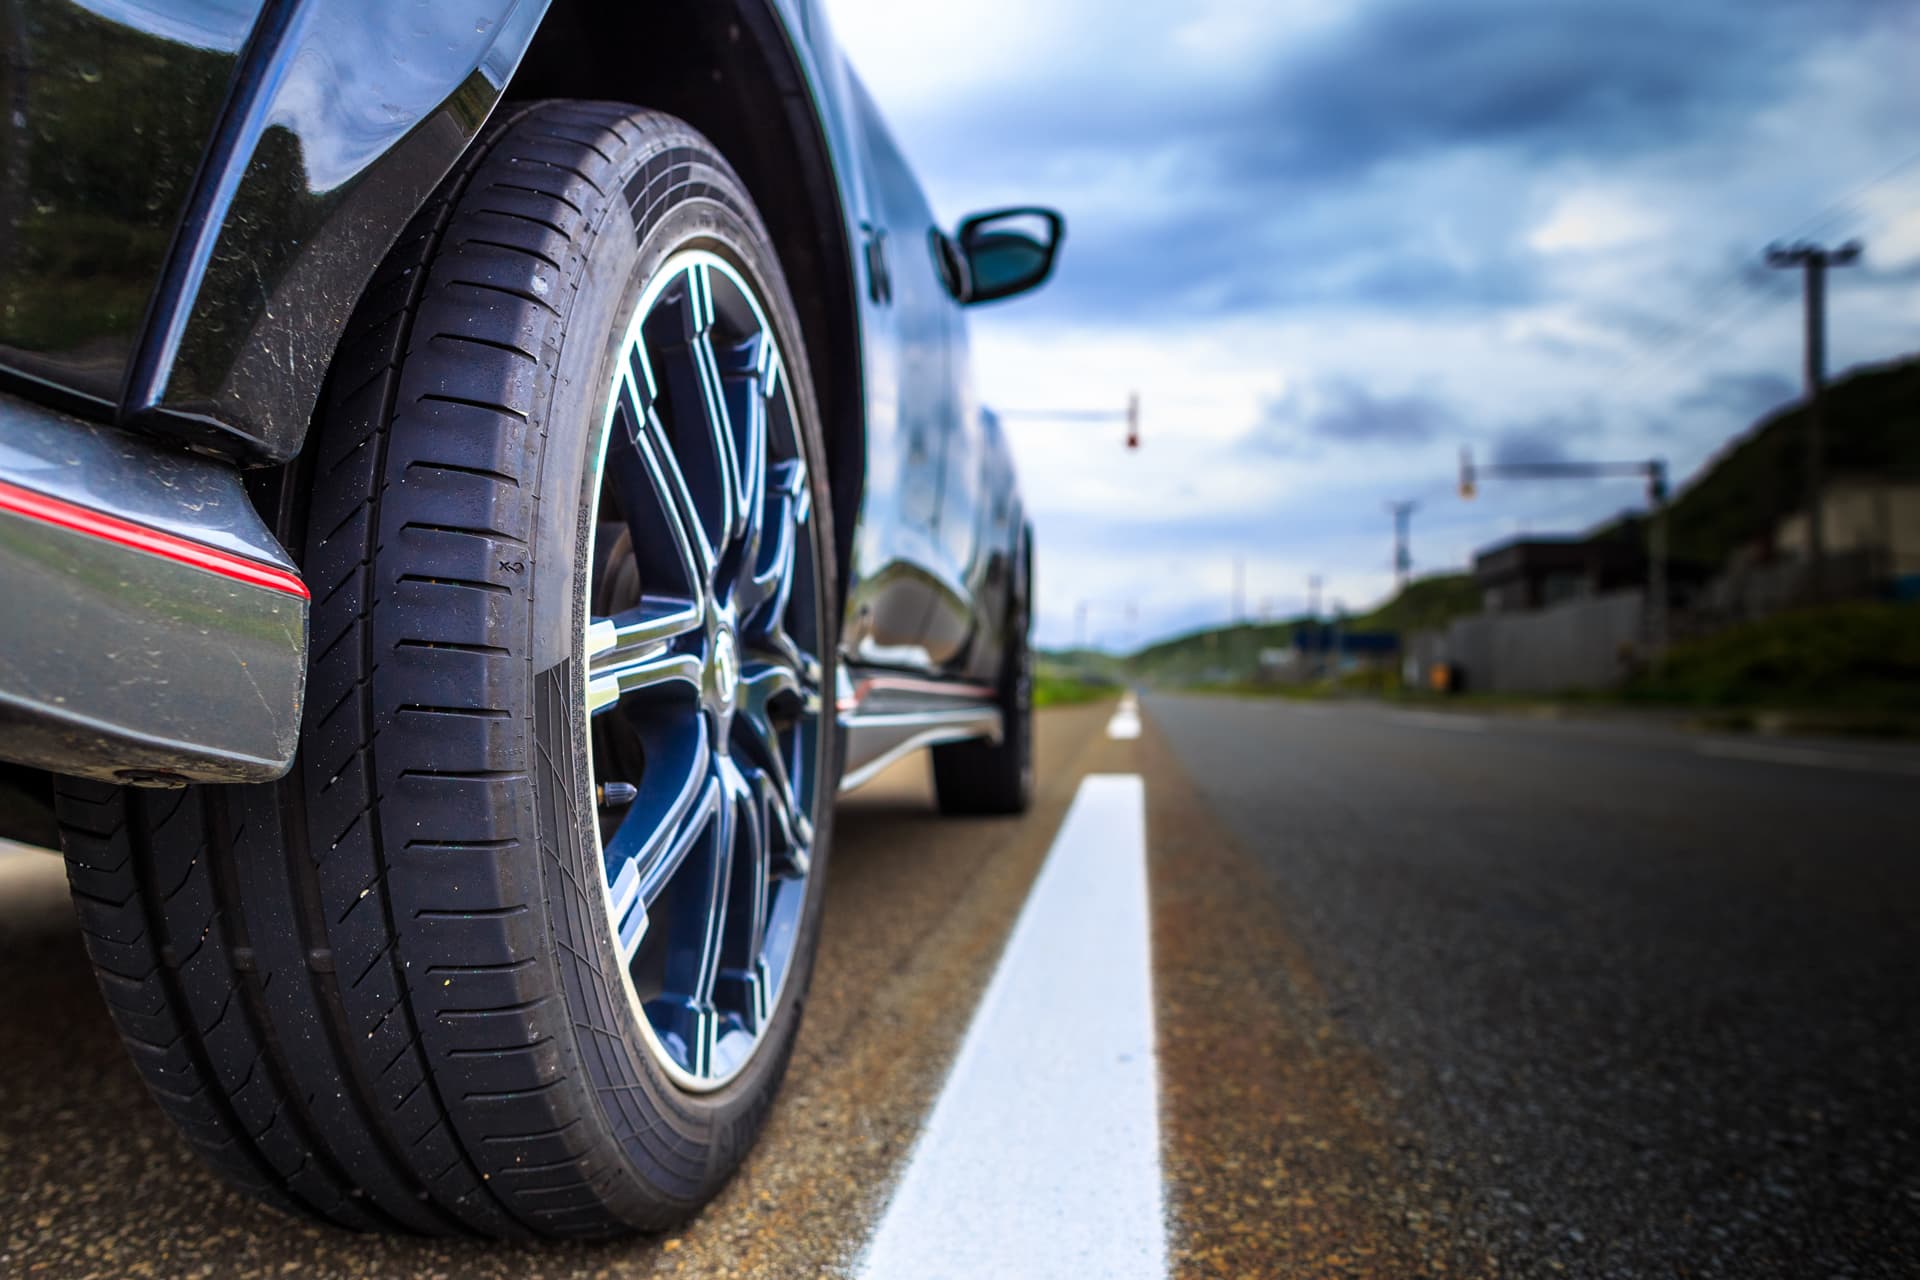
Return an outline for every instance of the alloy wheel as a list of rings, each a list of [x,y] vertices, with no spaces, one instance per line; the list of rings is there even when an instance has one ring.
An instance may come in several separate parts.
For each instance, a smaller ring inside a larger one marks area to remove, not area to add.
[[[754,290],[725,259],[700,249],[672,255],[644,290],[628,325],[609,390],[595,489],[584,650],[596,826],[604,870],[608,923],[625,966],[624,982],[649,1049],[674,1082],[696,1092],[718,1088],[740,1072],[764,1038],[793,958],[808,886],[815,818],[822,799],[823,605],[818,596],[820,554],[804,448],[778,341]]]

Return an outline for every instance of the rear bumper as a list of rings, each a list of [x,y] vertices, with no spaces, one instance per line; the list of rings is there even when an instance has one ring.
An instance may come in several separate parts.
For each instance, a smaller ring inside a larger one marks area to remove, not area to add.
[[[252,508],[237,473],[221,464],[159,449],[114,429],[88,424],[0,395],[0,758],[71,774],[121,781],[258,781],[283,775],[294,757],[305,678],[308,599],[295,567]]]

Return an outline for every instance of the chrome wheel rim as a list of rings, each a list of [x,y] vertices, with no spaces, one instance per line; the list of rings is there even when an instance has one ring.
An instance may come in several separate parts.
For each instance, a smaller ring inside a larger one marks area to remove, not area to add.
[[[762,1043],[792,966],[806,898],[821,778],[823,607],[818,595],[820,554],[798,419],[776,337],[752,288],[728,262],[709,251],[689,250],[671,256],[644,290],[627,325],[609,389],[594,478],[583,652],[595,825],[610,932],[642,1038],[659,1065],[683,1089],[711,1091],[739,1075]]]

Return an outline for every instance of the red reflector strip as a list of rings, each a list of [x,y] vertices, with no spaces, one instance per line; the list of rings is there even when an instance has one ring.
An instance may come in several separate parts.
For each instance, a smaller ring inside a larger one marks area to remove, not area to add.
[[[0,481],[0,510],[183,564],[249,585],[308,599],[308,589],[298,576],[288,571],[56,498]]]

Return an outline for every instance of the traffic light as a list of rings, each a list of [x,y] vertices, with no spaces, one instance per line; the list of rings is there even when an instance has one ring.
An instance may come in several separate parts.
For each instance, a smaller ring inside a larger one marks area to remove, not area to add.
[[[1137,450],[1140,445],[1139,422],[1139,396],[1136,392],[1130,394],[1127,412],[1127,426],[1126,447],[1130,450]]]

